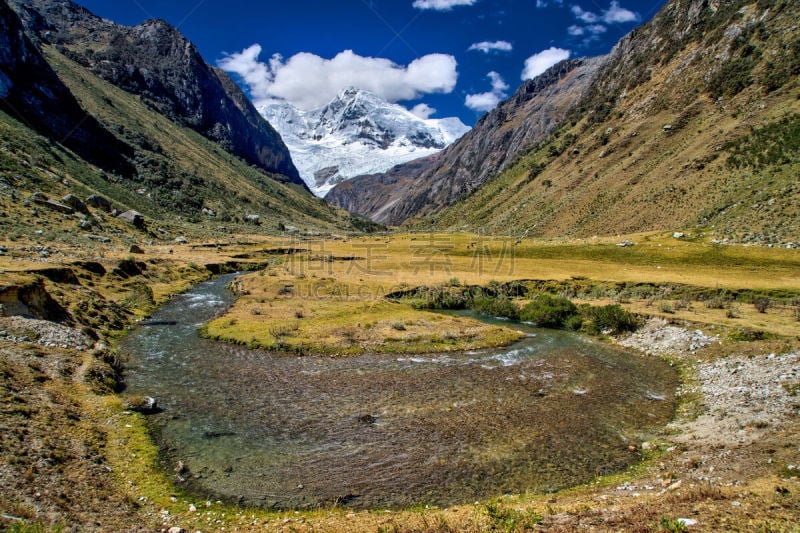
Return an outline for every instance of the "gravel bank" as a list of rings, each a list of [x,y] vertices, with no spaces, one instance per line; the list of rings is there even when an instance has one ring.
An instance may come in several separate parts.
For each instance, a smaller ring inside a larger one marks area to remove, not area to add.
[[[51,348],[69,348],[82,351],[92,347],[93,341],[81,331],[53,322],[16,316],[0,318],[0,340],[21,343],[32,343]]]
[[[676,356],[689,361],[693,366],[692,379],[679,390],[679,395],[700,395],[702,403],[700,415],[695,420],[674,422],[671,426],[681,434],[675,441],[711,444],[750,444],[765,432],[785,426],[786,422],[800,416],[800,353],[773,354],[756,356],[745,354],[736,355],[712,362],[695,361],[692,355],[713,343],[720,342],[719,336],[707,336],[700,330],[691,331],[684,328],[669,325],[664,319],[650,319],[642,329],[619,341],[621,345],[637,349],[654,356]]]
[[[797,389],[800,384],[800,352],[784,354],[771,354],[764,356],[736,356],[709,363],[699,364],[696,370],[698,385],[684,385],[681,394],[700,393],[703,399],[703,413],[694,421],[676,424],[683,434],[681,440],[701,440],[709,444],[724,443],[747,444],[759,438],[764,432],[782,428],[786,422],[800,416],[800,396]]]
[[[668,325],[667,321],[661,318],[653,318],[648,321],[644,327],[627,337],[619,341],[621,345],[639,350],[649,355],[663,356],[668,355],[686,355],[697,351],[719,341],[719,336],[707,336],[699,329],[692,331],[679,327]]]

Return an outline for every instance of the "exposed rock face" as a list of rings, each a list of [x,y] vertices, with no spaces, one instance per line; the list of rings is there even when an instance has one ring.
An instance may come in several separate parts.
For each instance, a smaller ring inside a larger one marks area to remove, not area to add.
[[[66,312],[50,295],[45,288],[44,281],[40,279],[31,283],[23,285],[7,285],[0,287],[0,316],[21,316],[59,322],[67,320],[68,316]]]
[[[113,210],[111,202],[107,199],[101,196],[93,194],[86,198],[86,204],[99,209],[108,213],[109,213]]]
[[[360,176],[343,182],[334,187],[325,197],[328,202],[354,213],[362,214],[376,221],[396,220],[392,216],[391,211],[396,204],[402,201],[404,194],[409,194],[419,185],[417,180],[428,171],[437,167],[441,159],[441,154],[434,155],[414,160],[404,164],[398,165],[383,173]]]
[[[146,222],[144,216],[140,213],[134,210],[128,210],[118,215],[118,219],[119,218],[127,222],[137,228],[142,229],[146,227]]]
[[[435,158],[422,163],[416,161],[397,167],[386,173],[354,178],[351,183],[340,184],[325,198],[333,204],[366,216],[381,223],[398,224],[411,217],[437,211],[471,192],[512,163],[518,155],[528,150],[562,123],[567,113],[585,94],[608,58],[565,60],[534,79],[526,81],[512,97],[481,118],[473,129]]]
[[[4,0],[0,4],[0,109],[55,142],[62,144],[97,166],[124,176],[131,176],[134,167],[125,159],[132,156],[132,149],[109,132],[96,120],[82,110],[81,106],[47,63],[35,45],[29,40],[17,15]]]
[[[294,183],[303,183],[280,136],[258,113],[244,94],[225,73],[208,65],[203,59],[194,45],[177,30],[162,20],[149,20],[135,27],[122,26],[100,18],[68,0],[11,0],[12,4],[20,15],[29,33],[46,42],[55,44],[58,49],[102,78],[122,89],[140,96],[160,113],[181,125],[191,128],[219,144],[225,149],[268,172],[279,174]]]

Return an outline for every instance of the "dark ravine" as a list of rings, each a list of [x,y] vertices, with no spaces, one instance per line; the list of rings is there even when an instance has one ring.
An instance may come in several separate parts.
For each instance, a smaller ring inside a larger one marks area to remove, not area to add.
[[[57,49],[107,81],[128,92],[139,95],[157,111],[178,124],[188,127],[221,145],[225,149],[267,172],[274,173],[276,178],[304,186],[286,148],[277,132],[258,113],[239,87],[222,71],[212,67],[203,60],[195,46],[177,30],[162,20],[149,20],[133,27],[124,26],[97,17],[84,8],[68,0],[11,0],[11,4],[20,15],[28,33],[43,42],[55,45]]]
[[[149,418],[168,469],[180,484],[197,494],[267,508],[316,508],[334,505],[356,508],[404,507],[421,503],[448,505],[510,493],[554,490],[623,469],[639,458],[628,446],[665,423],[673,416],[676,373],[669,365],[584,340],[567,332],[527,329],[533,336],[508,348],[469,353],[402,357],[385,353],[346,358],[296,357],[229,346],[198,337],[198,324],[219,314],[233,299],[226,286],[232,277],[226,276],[203,284],[174,299],[153,315],[148,325],[126,338],[121,347],[128,357],[128,395],[154,397],[164,411]]]

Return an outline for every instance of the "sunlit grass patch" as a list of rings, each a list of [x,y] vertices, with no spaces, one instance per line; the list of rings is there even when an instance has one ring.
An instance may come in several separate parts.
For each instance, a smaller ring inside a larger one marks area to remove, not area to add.
[[[373,352],[422,353],[475,349],[504,345],[521,338],[521,334],[508,328],[483,324],[470,318],[448,316],[414,309],[408,304],[385,301],[379,287],[327,280],[299,279],[295,277],[274,277],[252,275],[243,280],[245,292],[229,312],[205,326],[202,332],[207,336],[228,342],[283,352],[341,355],[350,355]]]

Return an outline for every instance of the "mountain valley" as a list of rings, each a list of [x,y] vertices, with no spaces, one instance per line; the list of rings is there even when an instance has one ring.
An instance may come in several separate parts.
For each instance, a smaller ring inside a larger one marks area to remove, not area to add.
[[[796,6],[789,2],[721,2],[684,1],[669,3],[650,21],[620,41],[609,56],[586,61],[568,60],[520,88],[517,94],[486,115],[469,134],[444,151],[434,164],[394,169],[385,176],[366,176],[340,185],[327,196],[331,202],[384,223],[422,229],[508,232],[520,236],[588,236],[695,227],[719,240],[765,244],[795,243],[798,239],[798,122],[797,49]]]
[[[70,0],[0,0],[0,531],[88,531],[517,532],[530,531],[796,531],[800,518],[800,32],[795,0],[671,0],[602,56],[563,59],[509,92],[471,128],[458,119],[424,119],[353,82],[325,105],[305,111],[279,99],[265,105],[250,85],[206,61],[184,27],[153,18],[131,26],[102,18]],[[470,13],[470,2],[406,0],[417,22]],[[523,43],[496,41],[465,51],[482,68]],[[562,2],[536,3],[591,20],[625,15],[618,1],[596,14]],[[392,482],[401,476],[408,480],[409,497]],[[194,290],[214,278],[212,293]],[[458,99],[474,89],[459,84]]]

